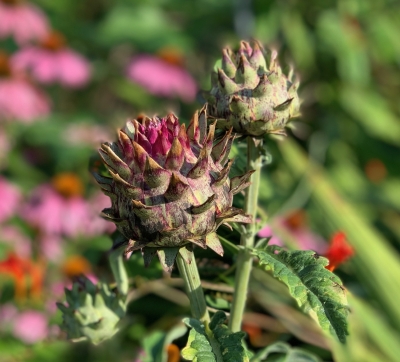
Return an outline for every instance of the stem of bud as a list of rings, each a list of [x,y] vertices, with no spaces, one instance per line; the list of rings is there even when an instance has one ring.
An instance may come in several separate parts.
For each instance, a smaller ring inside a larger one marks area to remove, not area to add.
[[[109,260],[112,272],[116,282],[118,291],[123,295],[127,295],[129,288],[129,283],[127,273],[124,265],[123,256],[124,248],[120,248],[115,250],[114,250],[109,253]]]
[[[199,320],[208,324],[210,317],[207,308],[203,290],[201,284],[200,276],[199,275],[196,262],[192,250],[187,252],[192,254],[190,263],[187,263],[185,259],[184,259],[179,252],[176,258],[176,263],[180,274],[183,280],[184,280],[186,292],[189,298],[193,317]]]
[[[241,330],[241,325],[246,302],[249,281],[253,260],[250,249],[254,246],[255,228],[255,224],[257,209],[259,188],[262,162],[262,141],[248,136],[248,148],[247,171],[254,170],[250,180],[252,184],[246,189],[244,210],[246,214],[250,214],[254,217],[252,223],[246,225],[242,234],[240,243],[244,247],[239,250],[237,259],[234,292],[229,323],[229,327],[232,332],[236,332]]]

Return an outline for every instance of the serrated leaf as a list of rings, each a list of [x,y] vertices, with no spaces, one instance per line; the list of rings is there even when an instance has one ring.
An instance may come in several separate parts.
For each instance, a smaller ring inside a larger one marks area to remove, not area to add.
[[[216,357],[212,350],[210,342],[206,334],[204,325],[198,320],[190,318],[185,318],[183,321],[187,326],[191,328],[188,339],[187,344],[183,349],[181,353],[183,358],[190,361],[199,362],[204,362],[208,361],[212,362],[216,362]]]
[[[343,344],[346,340],[347,330],[347,321],[348,307],[344,289],[341,280],[335,275],[325,268],[328,263],[327,259],[319,256],[313,251],[287,251],[277,246],[269,246],[264,250],[255,250],[254,253],[260,260],[260,264],[267,270],[271,270],[274,277],[286,284],[292,297],[296,300],[299,306],[305,313],[310,315],[321,326],[323,330],[328,331],[339,339]]]
[[[189,361],[200,362],[249,362],[248,352],[243,344],[244,332],[240,332],[232,333],[224,323],[226,319],[225,313],[218,311],[213,317],[208,327],[196,319],[190,318],[184,319],[185,324],[191,329],[186,347],[182,351],[182,357]]]
[[[293,348],[286,343],[282,342],[278,342],[264,348],[251,358],[250,362],[256,362],[278,360],[284,362],[320,362],[321,360],[316,356],[307,351],[297,348]],[[273,354],[275,356],[270,356]]]

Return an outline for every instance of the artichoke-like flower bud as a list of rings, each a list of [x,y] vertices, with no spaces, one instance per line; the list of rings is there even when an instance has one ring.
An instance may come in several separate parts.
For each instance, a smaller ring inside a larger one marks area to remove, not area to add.
[[[98,344],[105,340],[110,338],[118,332],[118,322],[125,316],[126,308],[126,304],[123,297],[119,296],[110,290],[106,284],[102,283],[95,285],[86,277],[82,277],[74,283],[71,290],[65,288],[65,291],[67,304],[57,303],[57,305],[63,314],[63,321],[61,328],[67,332],[68,338],[75,342],[79,341],[88,340],[95,344]]]
[[[284,129],[290,119],[299,115],[299,100],[297,92],[299,82],[292,81],[292,74],[286,76],[282,71],[277,61],[277,51],[272,51],[268,65],[261,46],[256,40],[251,48],[249,43],[242,41],[238,52],[233,52],[228,48],[223,49],[221,64],[212,75],[212,89],[206,97],[209,104],[209,115],[218,119],[217,128],[229,129],[233,127],[234,132],[244,135],[260,137],[266,134],[285,134]]]
[[[187,130],[184,124],[180,124],[176,116],[171,114],[164,118],[155,117],[151,118],[143,117],[137,120],[128,121],[124,129],[119,132],[118,142],[101,144],[100,154],[111,177],[93,174],[107,196],[111,197],[112,207],[102,211],[103,217],[115,223],[119,231],[126,239],[126,254],[140,249],[147,267],[156,253],[165,271],[171,271],[178,251],[186,259],[188,254],[186,248],[197,245],[203,248],[209,247],[221,256],[224,251],[215,231],[222,224],[230,222],[251,222],[251,218],[240,209],[232,207],[233,196],[247,186],[251,173],[229,179],[229,171],[234,161],[228,159],[232,141],[231,132],[227,132],[219,142],[214,142],[215,125],[211,125],[207,133],[207,121],[206,107],[195,113]]]

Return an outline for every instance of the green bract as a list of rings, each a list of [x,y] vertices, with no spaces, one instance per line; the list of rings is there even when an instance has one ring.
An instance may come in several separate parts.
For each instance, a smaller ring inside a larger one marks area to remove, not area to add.
[[[212,88],[207,97],[209,105],[209,115],[217,119],[217,128],[229,129],[233,127],[234,132],[244,135],[259,137],[265,134],[285,134],[284,129],[290,118],[299,116],[299,99],[297,94],[298,82],[293,83],[291,75],[287,76],[283,73],[277,61],[277,51],[272,51],[268,66],[261,46],[255,41],[252,48],[249,43],[242,41],[238,52],[233,52],[228,48],[223,49],[221,67],[212,73]]]
[[[111,338],[119,330],[117,325],[121,318],[125,316],[126,306],[122,298],[110,291],[106,284],[100,283],[96,286],[88,278],[82,278],[74,283],[71,290],[65,289],[67,304],[57,303],[58,308],[63,312],[63,318],[62,329],[66,331],[69,338],[75,341],[90,340],[93,344],[98,344],[107,339]]]
[[[209,247],[222,256],[223,249],[215,231],[221,225],[231,221],[242,222],[250,222],[251,218],[238,209],[232,207],[233,195],[239,192],[249,184],[250,171],[242,176],[229,179],[229,172],[233,161],[228,159],[232,141],[231,132],[227,132],[221,140],[214,145],[215,125],[211,125],[207,132],[207,116],[205,107],[194,115],[187,130],[184,124],[180,125],[173,113],[164,118],[155,117],[129,121],[119,133],[118,142],[103,144],[99,152],[111,177],[95,174],[95,178],[112,202],[111,208],[103,210],[103,216],[115,223],[119,231],[126,239],[126,252],[141,250],[146,266],[150,263],[154,255],[157,254],[165,271],[171,271],[178,251],[185,258],[187,252],[181,248],[197,245],[203,248]]]

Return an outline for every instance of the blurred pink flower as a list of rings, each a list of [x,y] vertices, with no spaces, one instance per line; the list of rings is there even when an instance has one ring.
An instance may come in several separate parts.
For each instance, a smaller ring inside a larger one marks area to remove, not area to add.
[[[137,351],[135,358],[133,362],[142,362],[146,360],[146,352],[142,349],[141,349]]]
[[[15,253],[17,255],[22,258],[29,258],[31,255],[31,240],[24,234],[23,234],[21,230],[14,226],[6,225],[1,227],[0,232],[0,243],[4,243],[8,244]]]
[[[34,46],[33,45],[25,47],[14,54],[11,60],[14,67],[18,70],[22,70],[29,71],[36,80],[42,83],[48,84],[57,82],[67,87],[76,88],[84,86],[89,81],[91,72],[89,63],[83,56],[71,49],[65,46],[64,39],[59,33],[51,33],[48,38],[43,41],[40,45]]]
[[[257,234],[259,237],[266,238],[271,237],[268,245],[288,246],[286,244],[301,250],[313,250],[322,256],[326,252],[328,245],[324,239],[310,230],[307,226],[305,220],[305,213],[301,210],[297,210],[283,217],[277,217],[271,220],[270,224],[265,225]],[[285,239],[289,239],[287,244]]]
[[[42,340],[47,337],[49,332],[48,325],[48,320],[47,316],[40,312],[33,310],[29,310],[20,313],[16,316],[13,322],[13,335],[17,338],[28,344],[32,344]]]
[[[22,209],[22,216],[30,223],[48,235],[65,235],[70,237],[74,237],[85,231],[88,218],[88,207],[86,201],[81,197],[77,197],[65,198],[61,195],[50,185],[42,185],[33,192],[27,204]]]
[[[89,200],[90,215],[91,220],[88,227],[87,231],[87,235],[100,235],[106,233],[111,233],[115,231],[116,227],[114,223],[105,220],[99,216],[101,211],[106,208],[112,207],[111,206],[110,198],[101,192],[96,192]]]
[[[197,87],[196,83],[192,76],[184,69],[180,66],[166,61],[157,57],[148,55],[140,55],[131,61],[128,67],[127,72],[128,77],[134,82],[139,84],[144,87],[147,91],[155,95],[167,97],[179,97],[186,102],[191,102],[196,98]]]
[[[39,186],[32,194],[27,203],[22,207],[21,214],[23,218],[34,226],[38,228],[47,235],[64,235],[68,237],[76,237],[80,235],[89,237],[102,234],[113,230],[107,221],[103,220],[100,216],[101,209],[99,205],[103,204],[107,198],[100,197],[100,192],[86,201],[82,196],[82,186],[79,180],[74,174],[65,173],[57,175],[53,180],[53,183]],[[49,240],[53,243],[57,239]],[[52,245],[56,248],[57,244]]]
[[[43,12],[35,6],[25,2],[14,0],[2,0],[0,3],[0,38],[5,38],[9,36],[13,36],[16,42],[21,45],[29,41],[43,38],[48,33],[49,29],[47,20]]]
[[[72,123],[64,130],[63,135],[64,140],[69,143],[73,145],[80,145],[84,144],[88,145],[92,147],[98,147],[98,145],[108,139],[112,138],[112,133],[106,128],[100,125],[85,123]]]
[[[42,254],[46,259],[56,263],[60,262],[64,254],[63,244],[63,240],[58,235],[50,234],[45,234],[40,237],[39,243],[40,243],[41,256]]]
[[[49,102],[47,96],[25,79],[12,78],[6,79],[0,78],[0,120],[5,119],[17,119],[28,123],[40,117],[48,114],[50,109]]]
[[[50,110],[50,104],[46,95],[32,84],[22,73],[18,73],[10,63],[6,54],[0,52],[0,121],[4,120],[15,119],[28,123],[36,119],[37,118],[48,114]]]
[[[0,326],[2,329],[12,323],[13,320],[18,313],[18,311],[14,304],[10,303],[7,303],[0,306]]]
[[[284,244],[279,237],[278,238],[269,224],[267,224],[259,231],[257,235],[262,238],[269,238],[268,246],[269,245],[274,245],[283,246]]]
[[[4,178],[0,176],[0,222],[4,221],[14,215],[19,205],[21,198],[21,194],[18,188],[14,185],[9,182]]]
[[[293,231],[293,235],[300,249],[305,250],[312,250],[316,252],[321,255],[325,253],[328,246],[326,242],[322,237],[308,229],[302,229],[300,230]]]

